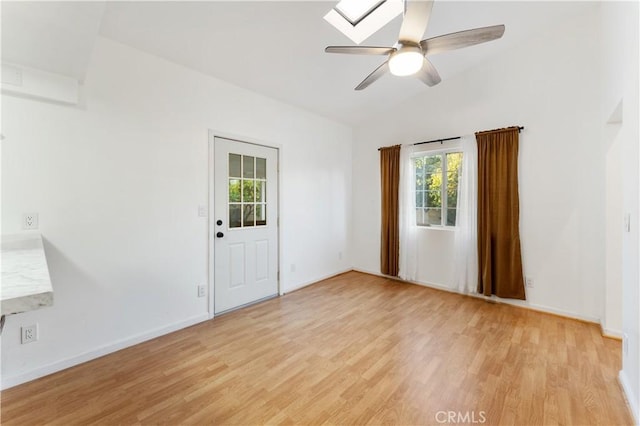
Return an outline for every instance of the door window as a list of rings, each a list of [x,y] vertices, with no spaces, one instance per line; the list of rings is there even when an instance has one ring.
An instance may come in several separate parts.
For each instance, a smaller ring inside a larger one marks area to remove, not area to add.
[[[267,166],[265,158],[229,153],[229,165],[228,194],[229,228],[236,228],[262,226],[267,226],[266,215],[267,204],[266,191],[266,183]]]

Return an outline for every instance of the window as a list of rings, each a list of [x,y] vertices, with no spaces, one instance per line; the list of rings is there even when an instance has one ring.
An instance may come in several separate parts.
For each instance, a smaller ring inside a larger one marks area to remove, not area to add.
[[[414,162],[416,189],[416,226],[455,226],[459,176],[461,172],[462,158],[462,152],[435,152],[415,157]]]
[[[404,2],[401,0],[341,0],[338,4],[327,13],[324,18],[325,20],[357,44],[359,44],[376,32],[404,11]]]
[[[266,159],[230,153],[229,158],[229,228],[249,227],[266,225]]]

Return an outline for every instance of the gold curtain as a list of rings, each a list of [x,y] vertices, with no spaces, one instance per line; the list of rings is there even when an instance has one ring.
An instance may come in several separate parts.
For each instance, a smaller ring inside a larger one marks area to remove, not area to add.
[[[478,292],[488,296],[492,294],[504,298],[525,299],[525,289],[524,285],[519,230],[518,156],[519,142],[519,131],[517,127],[476,133],[478,149],[478,263],[479,269]]]
[[[390,147],[380,148],[381,199],[381,272],[386,275],[393,276],[398,276],[399,256],[399,200],[398,196],[399,192],[400,166],[400,145]]]

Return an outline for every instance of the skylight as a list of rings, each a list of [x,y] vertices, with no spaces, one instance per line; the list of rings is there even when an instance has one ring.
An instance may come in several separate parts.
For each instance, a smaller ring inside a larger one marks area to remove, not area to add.
[[[342,0],[333,8],[353,25],[356,25],[386,1],[384,0]]]
[[[357,44],[359,44],[403,12],[404,5],[403,0],[342,0],[323,18],[327,21]]]

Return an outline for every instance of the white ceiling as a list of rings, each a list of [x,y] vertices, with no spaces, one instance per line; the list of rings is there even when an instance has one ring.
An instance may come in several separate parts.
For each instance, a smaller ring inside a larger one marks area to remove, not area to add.
[[[433,90],[414,79],[386,76],[363,91],[357,92],[352,89],[383,61],[384,57],[333,55],[323,53],[326,45],[353,45],[351,41],[322,18],[335,3],[306,1],[120,2],[80,2],[11,3],[2,1],[2,59],[82,78],[89,58],[86,52],[94,43],[97,21],[102,17],[99,33],[103,36],[265,95],[348,124],[356,124],[372,114],[382,112],[415,95]],[[431,57],[445,84],[452,77],[545,30],[594,6],[594,2],[522,2],[448,1],[442,0],[435,3],[426,37],[472,28],[505,23],[507,31],[501,40]],[[399,17],[361,44],[366,45],[391,45],[396,41],[401,19]]]

